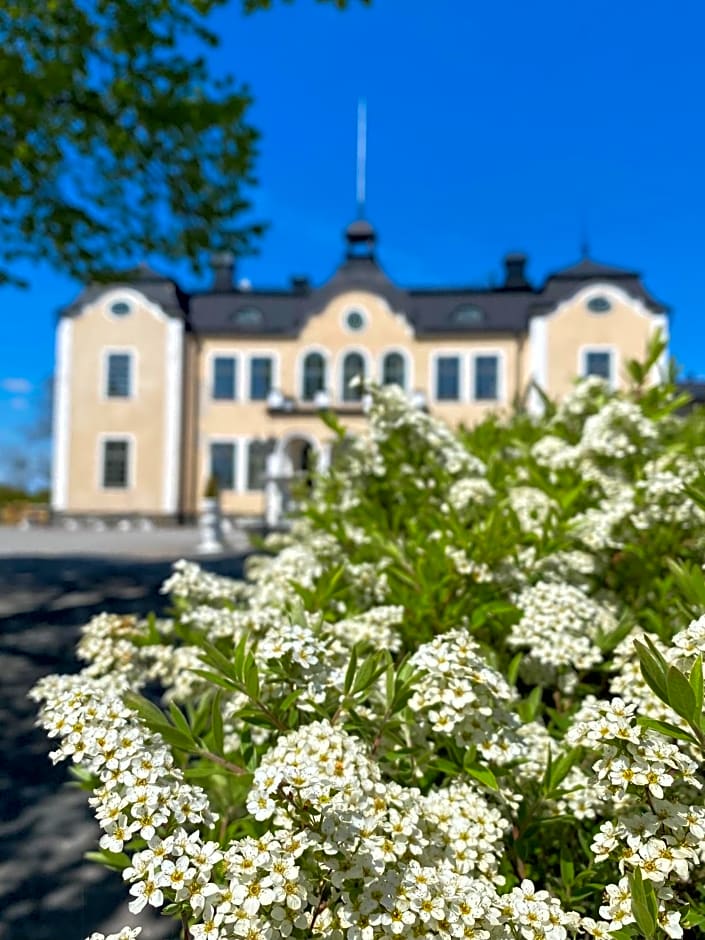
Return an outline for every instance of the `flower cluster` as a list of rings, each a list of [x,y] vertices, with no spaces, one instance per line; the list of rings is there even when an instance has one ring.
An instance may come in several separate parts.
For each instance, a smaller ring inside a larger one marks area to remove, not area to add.
[[[595,377],[577,386],[547,419],[504,415],[457,433],[409,403],[399,389],[372,390],[366,433],[339,438],[334,462],[287,533],[270,536],[238,582],[180,561],[164,587],[173,604],[168,618],[101,615],[85,626],[78,651],[85,667],[78,676],[45,678],[35,689],[42,725],[57,743],[52,758],[71,762],[98,820],[103,861],[122,870],[132,913],[151,905],[178,919],[192,940],[376,940],[382,938],[573,940],[634,936],[679,938],[705,924],[705,809],[701,768],[705,755],[702,666],[705,649],[705,482],[702,415],[678,416],[672,390],[639,385],[635,394],[617,395]],[[135,693],[161,685],[162,706]],[[135,940],[140,928],[127,928],[108,940]]]
[[[595,641],[602,634],[611,632],[616,626],[613,614],[573,585],[541,581],[519,593],[515,601],[522,614],[521,618],[511,631],[507,642],[511,648],[525,648],[529,651],[522,663],[522,673],[525,679],[534,683],[557,683],[564,692],[573,688],[579,673],[588,671],[602,660],[602,653]]]

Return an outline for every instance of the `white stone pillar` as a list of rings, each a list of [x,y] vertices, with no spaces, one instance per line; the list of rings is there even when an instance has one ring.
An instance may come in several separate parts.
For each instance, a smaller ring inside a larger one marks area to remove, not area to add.
[[[199,554],[213,554],[222,552],[224,547],[222,535],[220,500],[216,497],[204,497],[201,502],[199,518],[199,541],[196,550]]]

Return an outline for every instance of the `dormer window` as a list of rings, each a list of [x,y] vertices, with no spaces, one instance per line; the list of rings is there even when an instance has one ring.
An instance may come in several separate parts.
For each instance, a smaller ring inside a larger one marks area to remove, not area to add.
[[[611,309],[612,305],[609,299],[602,295],[597,295],[592,297],[588,300],[586,305],[588,310],[593,313],[606,313]]]
[[[255,307],[246,307],[236,311],[230,318],[237,326],[250,328],[262,325],[264,319],[261,310]]]
[[[112,303],[109,308],[111,314],[120,317],[128,315],[131,311],[131,304],[124,300],[119,300]]]
[[[485,318],[484,311],[476,305],[472,304],[466,304],[456,309],[452,315],[452,319],[455,324],[463,326],[469,326],[478,324],[483,322]]]

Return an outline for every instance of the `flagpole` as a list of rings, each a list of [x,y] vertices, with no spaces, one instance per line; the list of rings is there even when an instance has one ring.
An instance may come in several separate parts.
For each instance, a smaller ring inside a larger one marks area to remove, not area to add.
[[[361,98],[358,102],[357,145],[357,205],[359,218],[364,218],[365,214],[366,186],[366,161],[367,139],[367,118],[366,101]]]

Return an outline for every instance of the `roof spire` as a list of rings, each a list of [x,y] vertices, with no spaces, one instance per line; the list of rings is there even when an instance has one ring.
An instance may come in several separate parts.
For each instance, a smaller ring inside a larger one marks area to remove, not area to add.
[[[583,216],[581,226],[580,251],[581,257],[582,260],[588,259],[590,252],[589,240],[585,215],[584,213]]]
[[[358,101],[357,134],[357,209],[359,219],[364,219],[365,215],[366,187],[366,161],[367,139],[367,116],[366,101],[360,97]]]

